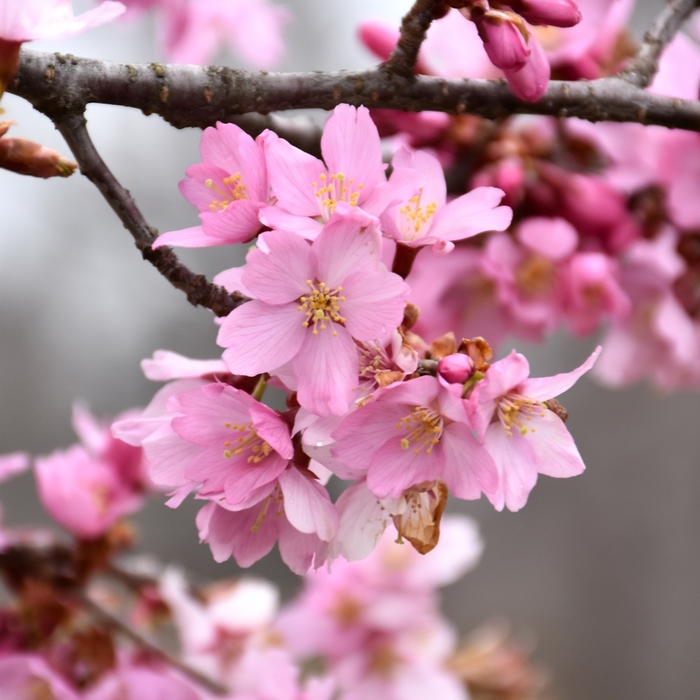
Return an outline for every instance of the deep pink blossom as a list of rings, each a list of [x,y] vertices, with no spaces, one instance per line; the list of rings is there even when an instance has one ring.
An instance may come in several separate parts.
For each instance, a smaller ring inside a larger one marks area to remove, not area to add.
[[[381,238],[377,231],[366,228],[367,218],[358,214],[334,217],[311,245],[300,237],[276,230],[264,235],[266,250],[258,249],[248,254],[243,280],[255,299],[232,311],[222,323],[217,342],[225,348],[223,356],[231,372],[250,376],[272,371],[291,361],[298,385],[298,397],[300,404],[316,415],[341,414],[346,411],[358,382],[359,362],[355,341],[369,341],[389,335],[401,323],[408,287],[398,276],[385,270],[380,260]]]
[[[525,357],[515,351],[490,367],[466,404],[473,415],[475,429],[484,437],[486,448],[496,463],[499,475],[498,489],[486,493],[494,506],[500,511],[505,505],[509,510],[516,511],[522,508],[536,482],[538,473],[561,478],[578,475],[584,471],[584,464],[573,440],[560,417],[543,403],[567,390],[586,372],[592,367],[600,352],[600,346],[580,367],[570,373],[541,378],[529,378],[529,365]]]
[[[332,436],[337,442],[331,453],[341,463],[353,469],[366,471],[368,488],[379,498],[398,497],[407,489],[418,484],[441,479],[456,497],[466,499],[478,499],[483,491],[490,492],[497,487],[496,467],[482,446],[473,436],[466,414],[459,398],[455,397],[433,377],[425,376],[392,386],[381,392],[375,400],[361,407],[343,420]]]
[[[260,137],[255,141],[236,125],[219,123],[214,127],[209,127],[203,131],[200,147],[202,163],[191,166],[186,172],[187,179],[180,182],[180,192],[200,210],[201,225],[181,230],[168,232],[160,235],[152,247],[171,245],[187,247],[202,247],[246,242],[255,237],[261,229],[258,213],[267,203],[269,192],[267,171]]]

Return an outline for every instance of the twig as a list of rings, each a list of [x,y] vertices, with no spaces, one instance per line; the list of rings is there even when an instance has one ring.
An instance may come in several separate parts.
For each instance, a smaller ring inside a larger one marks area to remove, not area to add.
[[[155,231],[148,226],[130,194],[117,180],[102,159],[91,140],[82,113],[56,120],[56,126],[64,137],[79,164],[81,171],[99,190],[134,238],[136,246],[147,261],[154,265],[171,284],[185,293],[190,303],[211,309],[217,316],[225,316],[232,310],[248,299],[237,293],[230,294],[223,288],[208,282],[204,276],[193,273],[181,263],[170,248],[164,247],[153,250],[150,245],[155,239]]]
[[[650,29],[645,34],[643,43],[636,56],[628,66],[621,72],[620,77],[638,87],[643,88],[650,85],[658,69],[658,63],[665,48],[671,41],[687,18],[700,4],[700,0],[667,0],[666,4],[654,21]]]
[[[76,601],[96,619],[117,631],[137,646],[188,677],[199,685],[213,693],[222,696],[227,695],[231,692],[223,685],[205,675],[147,639],[121,620],[97,604],[82,591],[78,589],[74,589],[69,593]]]
[[[409,12],[403,17],[400,32],[400,36],[397,45],[389,58],[384,65],[384,69],[391,74],[396,74],[409,79],[414,76],[420,48],[426,36],[427,31],[432,23],[436,9],[444,3],[440,0],[416,0]]]
[[[551,81],[546,95],[535,104],[518,100],[504,81],[452,80],[418,75],[410,82],[399,82],[380,67],[363,72],[309,73],[251,73],[224,68],[152,64],[129,65],[27,51],[23,51],[20,69],[8,90],[28,100],[55,121],[71,115],[81,115],[87,103],[99,103],[127,106],[158,114],[177,127],[206,127],[219,121],[228,122],[248,112],[264,113],[299,108],[319,108],[329,110],[341,103],[407,111],[429,110],[499,119],[515,114],[536,114],[560,117],[576,117],[592,121],[634,122],[700,132],[700,103],[651,94],[618,77],[587,81]]]

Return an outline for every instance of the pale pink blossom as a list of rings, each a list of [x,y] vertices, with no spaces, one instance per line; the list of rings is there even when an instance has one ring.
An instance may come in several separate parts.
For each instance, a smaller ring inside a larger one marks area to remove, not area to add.
[[[311,245],[301,237],[275,230],[264,235],[266,250],[258,249],[248,254],[243,280],[255,299],[232,311],[222,323],[217,342],[226,349],[222,355],[231,373],[251,376],[276,370],[291,361],[298,385],[298,399],[300,404],[316,415],[341,414],[346,411],[358,382],[359,362],[355,341],[368,341],[388,335],[401,323],[408,287],[398,276],[385,270],[380,260],[381,238],[377,231],[366,228],[366,217],[355,215],[336,216]]]
[[[213,59],[218,48],[223,44],[230,48],[252,66],[259,68],[270,68],[279,62],[285,50],[282,31],[290,16],[286,8],[264,0],[161,0],[163,12],[160,19],[162,43],[169,62],[182,63],[207,64]]]
[[[280,474],[273,489],[259,501],[249,506],[234,510],[223,507],[227,505],[225,501],[212,501],[199,512],[197,519],[200,539],[208,543],[216,561],[221,562],[233,557],[240,567],[248,567],[269,553],[277,541],[282,559],[293,572],[303,574],[312,566],[317,569],[326,561],[328,546],[337,529],[337,514],[326,491],[309,471],[304,473],[292,466]]]
[[[203,131],[200,147],[202,162],[192,166],[186,171],[187,179],[181,181],[179,187],[184,197],[198,208],[202,225],[161,234],[153,245],[154,248],[164,245],[191,247],[213,246],[246,242],[254,238],[262,228],[258,215],[261,209],[266,206],[269,194],[268,178],[260,136],[255,141],[236,125],[217,122],[216,127],[209,127]]]
[[[325,163],[293,146],[272,132],[266,132],[264,137],[265,151],[271,186],[277,203],[261,211],[261,221],[271,228],[296,232],[312,240],[317,236],[336,210],[359,209],[376,218],[393,202],[409,198],[417,189],[416,181],[418,174],[412,170],[397,168],[387,183],[379,135],[367,108],[342,104],[337,106],[325,126],[321,140],[321,150]]]
[[[529,365],[525,357],[514,351],[505,358],[491,365],[466,403],[473,416],[474,426],[478,433],[484,436],[485,446],[497,465],[499,477],[498,488],[486,494],[498,511],[505,506],[512,511],[520,510],[525,504],[539,473],[560,478],[575,476],[583,472],[585,467],[573,439],[559,416],[545,405],[546,401],[554,398],[568,389],[586,372],[592,367],[600,352],[600,346],[580,367],[570,373],[541,378],[529,378]]]
[[[20,43],[31,40],[63,38],[77,34],[87,29],[108,22],[122,14],[126,8],[121,2],[105,1],[95,8],[77,16],[73,14],[71,0],[0,0],[0,41]]]
[[[376,399],[358,409],[343,420],[332,436],[337,442],[331,453],[342,464],[352,469],[366,471],[368,488],[379,498],[399,497],[410,487],[440,479],[456,497],[466,499],[478,499],[482,492],[490,492],[497,487],[496,466],[482,446],[473,436],[467,415],[460,400],[431,376],[424,376],[391,386],[376,394]]]
[[[425,182],[414,196],[391,206],[380,218],[385,235],[409,247],[432,245],[434,254],[444,254],[454,249],[454,241],[465,239],[486,231],[503,231],[511,224],[512,210],[508,207],[498,206],[504,193],[496,188],[478,188],[448,202],[444,173],[439,161],[427,152],[419,151],[412,153],[402,148],[394,156],[392,163],[395,168],[411,169],[421,173]]]

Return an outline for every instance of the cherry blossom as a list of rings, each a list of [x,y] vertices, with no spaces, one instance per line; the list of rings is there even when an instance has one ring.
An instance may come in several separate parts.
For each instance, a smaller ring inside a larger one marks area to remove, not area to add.
[[[180,192],[200,210],[201,225],[177,231],[167,232],[158,237],[153,246],[171,245],[189,247],[211,246],[246,242],[254,238],[262,228],[257,214],[267,203],[269,192],[267,172],[260,137],[255,141],[236,125],[217,123],[216,127],[209,127],[204,130],[200,145],[202,163],[191,166],[186,172],[187,179],[180,182]]]
[[[529,378],[529,365],[524,356],[513,351],[505,358],[492,365],[467,402],[468,407],[473,416],[475,429],[484,437],[486,448],[497,465],[499,477],[498,489],[486,494],[498,511],[505,506],[512,511],[520,510],[525,504],[539,473],[554,477],[565,478],[584,472],[585,466],[571,436],[560,417],[546,406],[546,402],[567,390],[586,372],[592,367],[600,352],[599,346],[583,365],[571,372],[543,378]]]
[[[381,217],[382,226],[386,235],[409,247],[432,245],[434,253],[447,253],[454,249],[454,241],[464,239],[486,231],[503,231],[511,224],[512,210],[508,207],[498,206],[504,192],[495,188],[478,188],[447,203],[444,174],[439,161],[428,153],[422,151],[411,153],[401,148],[396,154],[392,162],[395,168],[414,169],[425,177],[425,183],[416,195],[387,209]]]
[[[366,216],[355,213],[335,216],[311,245],[299,237],[278,230],[265,234],[264,241],[267,250],[257,249],[248,254],[246,268],[242,278],[254,300],[232,311],[222,323],[217,342],[225,348],[223,357],[231,373],[251,376],[274,370],[291,361],[298,385],[298,399],[300,404],[316,415],[341,414],[346,411],[357,386],[360,367],[355,341],[368,341],[387,335],[401,323],[408,287],[398,276],[384,270],[380,260],[381,239],[378,232],[369,228]]]

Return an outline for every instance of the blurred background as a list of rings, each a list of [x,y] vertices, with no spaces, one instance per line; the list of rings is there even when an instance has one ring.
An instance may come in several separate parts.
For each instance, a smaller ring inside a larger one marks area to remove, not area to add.
[[[481,526],[487,549],[479,568],[445,591],[446,612],[463,633],[488,620],[507,619],[518,636],[536,641],[536,658],[553,673],[559,698],[573,700],[620,698],[677,700],[700,697],[700,546],[700,395],[660,396],[643,386],[612,393],[586,377],[561,400],[571,414],[569,425],[589,470],[574,481],[542,478],[522,513],[495,513],[488,503],[451,503],[450,507],[475,516]],[[138,362],[161,347],[204,359],[218,354],[210,312],[192,307],[139,256],[129,236],[93,186],[80,176],[44,182],[0,171],[0,270],[0,454],[21,449],[40,455],[75,442],[70,423],[72,401],[82,399],[101,418],[147,403],[157,387],[142,377]],[[176,186],[188,166],[198,161],[199,130],[176,131],[159,118],[116,107],[91,106],[88,111],[89,129],[104,159],[134,196],[150,224],[164,232],[197,224],[196,211],[180,196]],[[356,0],[352,3],[286,0],[293,17],[287,29],[289,48],[283,70],[361,68],[374,62],[354,37],[359,20],[380,17],[396,21],[409,8],[409,0]],[[193,518],[198,508],[191,500],[174,512],[153,501],[138,517],[142,550],[154,553],[161,561],[182,563],[198,582],[237,575],[234,563],[215,564],[206,545],[199,545]],[[129,62],[159,60],[153,21],[145,17],[134,24],[99,28],[70,41],[36,43],[30,48]],[[567,371],[584,361],[596,340],[576,341],[561,335],[540,346],[513,345],[529,357],[535,376]],[[31,474],[2,485],[0,496],[7,524],[49,523],[36,500]],[[12,133],[69,153],[50,122],[17,97],[6,95],[2,103],[8,118],[18,122]],[[233,252],[213,250],[182,252],[184,262],[209,276],[238,262]],[[298,585],[298,579],[281,566],[276,555],[254,567],[253,572],[281,583],[289,595]],[[633,28],[638,37],[663,4],[663,0],[639,1]]]

